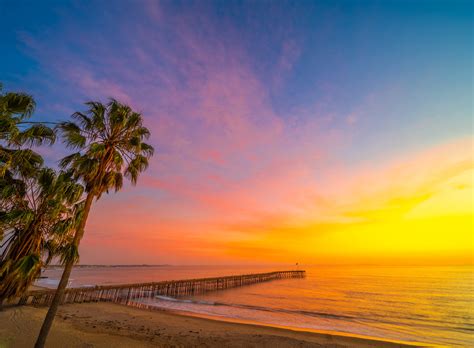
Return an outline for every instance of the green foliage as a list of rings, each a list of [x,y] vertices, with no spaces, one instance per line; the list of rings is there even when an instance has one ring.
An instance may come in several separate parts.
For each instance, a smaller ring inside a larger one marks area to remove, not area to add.
[[[35,101],[31,96],[23,93],[15,93],[13,92],[3,93],[0,84],[0,177],[4,176],[8,170],[19,171],[27,171],[32,172],[42,164],[42,157],[27,147],[38,146],[44,144],[52,144],[55,140],[55,134],[54,130],[40,123],[36,123],[28,122],[35,108]],[[0,231],[0,240],[2,236]]]
[[[112,190],[118,191],[123,187],[124,177],[136,184],[139,176],[148,166],[148,161],[154,151],[152,146],[144,142],[151,134],[144,126],[141,114],[134,112],[130,107],[112,99],[106,104],[95,102],[86,103],[88,110],[84,113],[78,112],[73,115],[73,122],[61,122],[57,128],[61,131],[63,142],[70,148],[77,151],[59,161],[63,171],[59,172],[43,167],[43,159],[31,147],[46,144],[52,144],[55,140],[55,130],[42,124],[28,121],[34,111],[35,103],[31,96],[21,93],[3,93],[0,85],[0,290],[0,303],[5,299],[17,296],[24,292],[40,274],[42,268],[57,257],[69,271],[79,258],[78,247],[93,199],[99,199],[103,193]],[[88,193],[86,199],[81,201],[84,192]]]
[[[81,216],[82,203],[79,202],[83,193],[83,187],[74,180],[70,173],[62,172],[58,174],[50,168],[41,168],[33,175],[26,177],[20,176],[16,179],[19,185],[13,185],[6,178],[0,179],[0,187],[2,207],[0,218],[0,227],[6,232],[2,247],[3,251],[0,255],[0,300],[17,296],[24,292],[40,274],[41,269],[57,256],[61,259],[68,257],[66,253],[68,247],[71,243],[75,229]]]
[[[36,105],[34,100],[30,95],[23,93],[17,93],[13,92],[3,93],[0,87],[0,139],[11,146],[30,145],[40,145],[54,142],[55,138],[55,134],[54,130],[40,123],[28,122],[34,111]]]
[[[83,187],[73,179],[71,173],[57,173],[51,169],[43,167],[43,158],[30,147],[51,143],[56,139],[54,130],[40,123],[27,122],[34,110],[36,104],[31,96],[21,93],[2,93],[0,87],[0,303],[4,300],[18,295],[24,292],[40,274],[42,268],[56,256],[61,257],[66,245],[70,244],[74,230],[81,215],[82,203],[78,203],[83,193]]]
[[[150,135],[149,130],[144,126],[141,114],[134,112],[130,107],[112,99],[106,105],[99,102],[87,102],[88,109],[85,113],[77,112],[73,115],[74,122],[64,122],[59,125],[64,143],[70,148],[80,150],[62,159],[59,165],[73,173],[74,177],[83,181],[86,187],[86,191],[98,198],[104,193],[112,189],[118,191],[123,187],[123,176],[136,185],[139,174],[148,167],[148,160],[153,154],[154,150],[152,146],[144,142]]]

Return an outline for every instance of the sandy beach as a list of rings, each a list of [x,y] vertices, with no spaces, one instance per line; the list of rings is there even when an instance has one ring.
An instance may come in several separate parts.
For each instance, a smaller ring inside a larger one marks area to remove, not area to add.
[[[46,347],[273,347],[404,347],[408,345],[363,338],[323,333],[296,331],[288,329],[229,322],[183,315],[183,314],[164,311],[151,311],[133,308],[115,304],[99,303],[85,303],[61,306]],[[13,348],[32,347],[44,316],[46,312],[46,308],[22,307],[12,307],[0,312],[0,347]]]

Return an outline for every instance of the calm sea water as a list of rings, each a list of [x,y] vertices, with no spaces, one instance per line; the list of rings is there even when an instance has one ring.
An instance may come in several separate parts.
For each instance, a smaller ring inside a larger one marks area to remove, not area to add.
[[[160,297],[146,302],[159,307],[211,316],[307,329],[326,330],[391,339],[454,346],[474,346],[474,267],[335,267],[305,266],[307,277],[303,279],[288,279],[258,284],[186,298],[175,299]],[[78,268],[73,271],[71,286],[129,283],[250,273],[278,270],[278,267],[194,266],[158,266],[154,267],[122,267]],[[44,275],[49,278],[39,280],[38,285],[54,287],[60,274],[60,270],[48,270]]]

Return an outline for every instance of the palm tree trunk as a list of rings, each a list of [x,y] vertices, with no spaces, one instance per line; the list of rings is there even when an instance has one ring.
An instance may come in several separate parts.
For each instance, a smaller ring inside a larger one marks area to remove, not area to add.
[[[74,260],[67,260],[61,279],[49,309],[45,318],[36,342],[35,344],[35,348],[43,348],[50,330],[58,308],[63,299],[64,293],[67,286],[72,269],[74,264]],[[83,217],[74,236],[73,243],[78,248],[81,239],[84,233],[85,226],[94,197],[93,192],[89,192],[86,198]]]

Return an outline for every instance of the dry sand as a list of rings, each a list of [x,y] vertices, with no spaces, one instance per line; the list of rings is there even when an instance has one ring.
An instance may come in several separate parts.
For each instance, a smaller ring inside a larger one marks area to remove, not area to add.
[[[404,347],[407,345],[370,339],[322,333],[308,332],[248,324],[235,323],[195,317],[170,312],[142,310],[115,304],[99,303],[86,303],[61,306],[46,345],[51,348],[74,347],[181,347],[294,347]],[[0,348],[9,347],[15,348],[32,347],[46,312],[46,308],[20,307],[12,307],[0,312]]]

